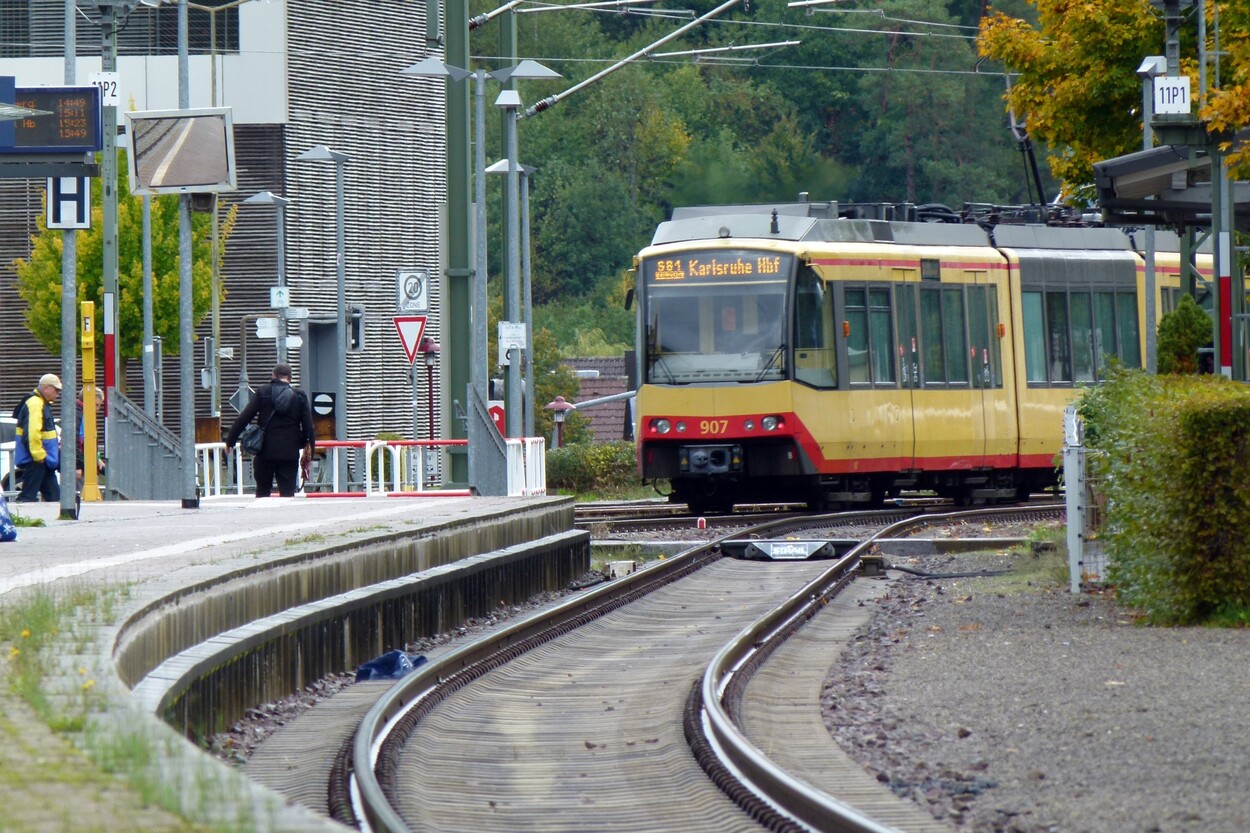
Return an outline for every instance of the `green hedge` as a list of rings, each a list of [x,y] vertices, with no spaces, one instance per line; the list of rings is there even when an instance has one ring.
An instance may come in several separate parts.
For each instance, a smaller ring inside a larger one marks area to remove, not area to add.
[[[1244,534],[1250,523],[1250,387],[1215,376],[1154,376],[1138,371],[1119,370],[1104,386],[1087,390],[1080,403],[1088,445],[1107,453],[1090,460],[1106,501],[1105,541],[1111,561],[1109,576],[1122,603],[1141,610],[1150,621],[1162,624],[1195,624],[1250,606],[1250,538]]]
[[[640,482],[637,472],[634,442],[619,442],[578,444],[548,450],[546,459],[548,487],[580,494],[606,493],[635,486]]]

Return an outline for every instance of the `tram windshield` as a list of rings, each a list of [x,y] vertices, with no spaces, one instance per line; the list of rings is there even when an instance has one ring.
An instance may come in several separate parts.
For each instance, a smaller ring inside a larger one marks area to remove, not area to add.
[[[656,384],[685,384],[699,382],[753,382],[785,379],[788,369],[787,346],[784,341],[787,291],[792,271],[793,257],[766,252],[738,250],[685,252],[670,258],[650,259],[643,262],[646,326],[646,382]]]

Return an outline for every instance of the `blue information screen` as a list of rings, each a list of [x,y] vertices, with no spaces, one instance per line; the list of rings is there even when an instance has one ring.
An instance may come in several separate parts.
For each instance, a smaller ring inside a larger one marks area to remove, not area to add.
[[[79,87],[51,87],[15,88],[12,97],[4,96],[0,99],[17,106],[37,110],[48,111],[47,115],[28,116],[0,125],[0,153],[56,153],[93,152],[101,150],[103,135],[99,89],[94,86]]]

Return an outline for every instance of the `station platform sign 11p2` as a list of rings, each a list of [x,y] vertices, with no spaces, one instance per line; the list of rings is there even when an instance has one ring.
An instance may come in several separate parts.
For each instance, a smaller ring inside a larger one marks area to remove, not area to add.
[[[12,77],[0,76],[0,102],[36,110],[47,111],[47,115],[26,116],[13,121],[0,122],[0,154],[56,154],[95,153],[103,149],[103,127],[99,88],[95,86],[53,87],[16,87]]]

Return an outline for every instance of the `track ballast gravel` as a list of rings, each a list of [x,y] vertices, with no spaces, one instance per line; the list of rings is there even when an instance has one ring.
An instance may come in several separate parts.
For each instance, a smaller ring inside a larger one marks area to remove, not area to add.
[[[1241,833],[1250,830],[1250,630],[1142,627],[1108,596],[1069,593],[1052,580],[1006,590],[1001,579],[903,579],[878,603],[873,619],[831,670],[824,697],[825,722],[843,747],[899,794],[910,796],[956,830],[978,833]],[[1004,554],[897,560],[923,569],[949,571],[1003,567],[1030,554]]]

